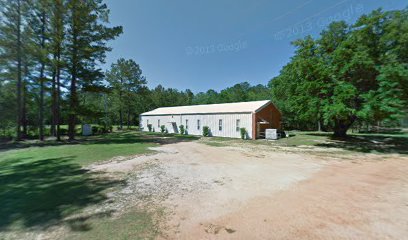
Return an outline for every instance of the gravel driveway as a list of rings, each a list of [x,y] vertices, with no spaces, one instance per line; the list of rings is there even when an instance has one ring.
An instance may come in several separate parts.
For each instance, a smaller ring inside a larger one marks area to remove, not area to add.
[[[408,158],[399,156],[385,157],[370,157],[359,155],[351,160],[334,160],[330,161],[330,157],[323,158],[310,154],[286,153],[272,149],[236,147],[215,147],[196,142],[182,142],[155,148],[159,153],[126,160],[111,161],[103,164],[92,166],[92,170],[118,174],[122,173],[128,175],[127,185],[122,191],[113,195],[115,206],[109,207],[118,208],[140,204],[147,201],[165,209],[167,214],[162,223],[162,233],[160,238],[167,239],[361,239],[408,239]]]

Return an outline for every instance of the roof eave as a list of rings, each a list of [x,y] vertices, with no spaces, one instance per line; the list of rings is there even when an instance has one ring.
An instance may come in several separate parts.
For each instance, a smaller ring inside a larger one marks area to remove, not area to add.
[[[215,112],[193,113],[175,113],[157,114],[140,114],[140,116],[166,116],[177,115],[198,115],[215,114],[250,114],[255,112],[253,111],[241,111],[237,112]]]

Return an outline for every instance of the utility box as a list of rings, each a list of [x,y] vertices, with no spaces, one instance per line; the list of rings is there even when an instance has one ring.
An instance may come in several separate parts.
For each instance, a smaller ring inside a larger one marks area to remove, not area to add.
[[[84,136],[88,136],[92,135],[92,128],[90,124],[83,124],[82,127],[82,135]]]
[[[265,139],[272,140],[277,140],[278,138],[278,133],[277,129],[266,129],[265,132]]]

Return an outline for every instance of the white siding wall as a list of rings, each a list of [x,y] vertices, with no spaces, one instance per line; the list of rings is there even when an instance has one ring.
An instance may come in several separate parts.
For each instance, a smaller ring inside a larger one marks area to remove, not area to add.
[[[158,120],[160,120],[160,125],[165,125],[169,132],[170,133],[174,133],[174,130],[178,130],[178,127],[182,124],[186,127],[186,120],[188,120],[188,126],[187,133],[191,135],[202,135],[202,128],[207,125],[210,129],[212,136],[216,136],[236,138],[240,138],[240,132],[236,130],[236,120],[239,119],[241,128],[243,127],[247,129],[248,134],[249,138],[252,138],[252,113],[228,113],[226,114],[202,114],[180,115],[168,115],[146,116],[141,116],[140,121],[140,127],[143,128],[143,131],[148,131],[147,123],[152,124],[152,126],[156,132],[160,132],[160,128],[158,125]],[[220,118],[222,121],[222,131],[219,130],[219,122]],[[200,120],[200,129],[197,129],[197,120]],[[173,122],[174,122],[177,129],[174,129]]]

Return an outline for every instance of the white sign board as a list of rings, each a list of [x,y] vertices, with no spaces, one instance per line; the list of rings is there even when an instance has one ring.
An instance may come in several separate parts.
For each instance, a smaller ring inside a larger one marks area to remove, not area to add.
[[[268,139],[273,140],[277,140],[278,138],[278,136],[277,129],[266,129],[265,132],[265,138]]]

